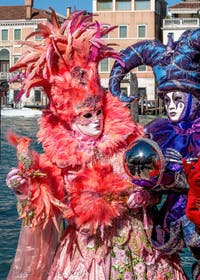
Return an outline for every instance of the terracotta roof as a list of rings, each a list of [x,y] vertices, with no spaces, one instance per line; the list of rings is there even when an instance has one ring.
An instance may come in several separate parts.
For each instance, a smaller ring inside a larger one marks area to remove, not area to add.
[[[180,3],[179,3],[169,7],[169,9],[199,9],[200,7],[200,2],[182,2]]]
[[[15,20],[26,19],[26,6],[0,6],[0,20]],[[41,19],[46,18],[50,20],[50,12],[49,12],[46,10],[39,10],[41,9],[32,8],[32,19]]]

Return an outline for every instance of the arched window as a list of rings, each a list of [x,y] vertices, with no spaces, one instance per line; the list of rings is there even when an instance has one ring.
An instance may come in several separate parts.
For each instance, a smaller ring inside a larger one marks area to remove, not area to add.
[[[5,73],[9,72],[9,51],[7,49],[4,49],[0,50],[0,72],[4,72]]]

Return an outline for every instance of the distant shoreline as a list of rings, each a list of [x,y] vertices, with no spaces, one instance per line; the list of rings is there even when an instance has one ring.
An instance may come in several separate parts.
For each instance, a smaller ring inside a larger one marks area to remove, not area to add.
[[[8,108],[4,108],[2,109],[1,110],[1,116],[14,117],[18,116],[27,117],[41,116],[42,115],[42,111],[40,110],[27,108],[17,109]]]
[[[42,110],[26,108],[18,109],[7,108],[3,108],[2,110],[1,108],[1,116],[4,117],[40,117],[42,114]],[[158,118],[162,118],[166,116],[144,115],[139,115],[139,122],[140,124],[145,125],[149,122],[153,120]]]

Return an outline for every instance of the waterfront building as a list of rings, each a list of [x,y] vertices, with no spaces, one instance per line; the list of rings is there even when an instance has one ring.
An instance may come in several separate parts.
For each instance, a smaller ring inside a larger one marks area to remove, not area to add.
[[[9,72],[9,68],[18,60],[22,53],[26,50],[26,46],[21,46],[19,42],[27,37],[28,34],[37,30],[38,23],[43,23],[50,20],[50,11],[33,8],[33,0],[25,0],[25,1],[23,6],[1,6],[0,9],[0,84],[1,104],[1,108],[5,106],[9,106],[16,107],[15,99],[18,92],[19,92],[20,86],[19,81],[12,84],[9,83],[11,76]],[[41,106],[46,105],[47,99],[41,88],[36,88],[31,91],[30,98],[28,99],[22,99],[21,103],[17,105],[22,107],[25,105]],[[60,22],[64,21],[66,17],[61,15],[57,15]],[[29,40],[41,41],[40,36],[35,36]]]
[[[116,43],[116,48],[120,50],[141,40],[148,40],[159,39],[166,45],[169,33],[174,33],[174,39],[177,40],[183,31],[189,28],[197,28],[200,24],[200,0],[186,0],[169,7],[167,12],[167,1],[163,0],[92,0],[92,12],[98,14],[98,21],[105,22],[105,26],[115,25],[119,26],[109,34],[109,37],[104,38],[108,43],[112,42]],[[17,60],[25,50],[26,47],[20,45],[18,42],[25,39],[30,32],[37,30],[38,23],[42,23],[50,19],[50,11],[33,8],[33,0],[24,0],[24,5],[20,6],[1,6],[0,11],[0,82],[1,106],[9,105],[15,106],[15,97],[19,91],[20,83],[9,84],[10,75],[8,70]],[[153,101],[156,97],[156,85],[153,73],[151,67],[143,65],[133,70],[134,74],[137,78],[139,97],[146,98]],[[36,88],[32,91],[29,99],[23,99],[20,106],[28,105],[41,106],[46,105],[46,97],[41,88]],[[113,64],[113,60],[105,59],[99,64],[102,85],[107,88],[108,86],[109,74]],[[122,90],[131,96],[130,74],[124,80],[122,84]],[[64,21],[66,17],[57,13],[60,22]],[[41,38],[37,36],[30,39],[40,42]],[[67,15],[71,12],[71,8],[67,8]]]
[[[167,9],[167,2],[163,0],[93,0],[93,13],[98,13],[98,20],[108,26],[117,24],[118,28],[112,31],[109,36],[104,39],[108,42],[116,43],[116,47],[120,50],[125,48],[141,40],[148,40],[158,39],[162,41],[162,20],[166,17]],[[138,90],[139,97],[146,98],[152,101],[156,96],[156,86],[154,76],[151,67],[143,65],[131,71],[137,76]],[[100,64],[100,69],[101,80],[104,87],[108,87],[108,81],[109,75],[113,62],[111,59],[105,59]],[[122,91],[126,92],[128,95],[132,95],[130,84],[130,74],[123,80],[122,87]]]
[[[166,44],[168,39],[168,35],[169,33],[173,34],[174,40],[176,41],[185,30],[190,29],[195,29],[200,27],[200,0],[184,0],[168,8],[168,15],[163,21],[163,43]]]

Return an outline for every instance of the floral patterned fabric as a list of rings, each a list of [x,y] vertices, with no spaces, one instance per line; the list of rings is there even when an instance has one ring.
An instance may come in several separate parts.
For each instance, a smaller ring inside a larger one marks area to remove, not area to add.
[[[182,280],[187,279],[179,264],[179,260],[176,255],[166,256],[160,255],[158,251],[153,248],[149,240],[149,236],[151,231],[151,226],[145,231],[143,224],[143,216],[142,209],[136,213],[130,211],[129,215],[118,220],[113,228],[106,232],[102,241],[100,234],[91,236],[86,229],[76,230],[74,225],[69,227],[58,251],[48,277],[48,280],[58,279],[79,280],[130,280],[134,279],[141,280]]]

